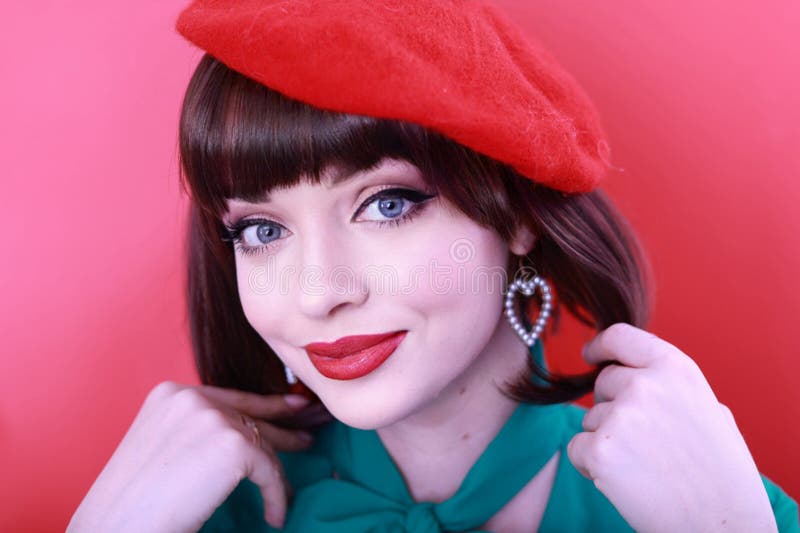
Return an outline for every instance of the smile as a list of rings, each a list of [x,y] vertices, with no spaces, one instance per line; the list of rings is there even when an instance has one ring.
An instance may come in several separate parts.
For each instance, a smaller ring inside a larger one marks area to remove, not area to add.
[[[333,379],[346,380],[359,378],[373,371],[385,361],[397,348],[407,334],[407,330],[403,330],[373,335],[361,335],[344,337],[332,343],[317,342],[308,344],[304,347],[309,358],[317,370],[326,377]]]

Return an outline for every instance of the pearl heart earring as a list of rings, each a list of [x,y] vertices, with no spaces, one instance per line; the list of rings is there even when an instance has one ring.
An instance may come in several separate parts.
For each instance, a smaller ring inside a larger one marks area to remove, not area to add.
[[[520,276],[516,277],[509,287],[506,293],[505,306],[505,314],[511,326],[525,344],[529,347],[533,345],[545,326],[549,316],[551,307],[551,299],[550,288],[546,281],[537,275],[531,280],[523,280]],[[538,286],[542,295],[542,303],[539,315],[537,318],[531,331],[526,331],[519,319],[514,308],[514,297],[517,290],[526,296],[531,296]]]

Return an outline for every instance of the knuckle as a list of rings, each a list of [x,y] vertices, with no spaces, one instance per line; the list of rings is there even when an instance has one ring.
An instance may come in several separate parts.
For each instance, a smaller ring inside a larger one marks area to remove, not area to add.
[[[227,461],[231,473],[235,480],[240,480],[248,476],[248,466],[247,461],[241,458],[243,455],[237,447],[229,451],[227,450],[221,450],[227,454],[222,457]]]
[[[609,461],[611,450],[610,439],[606,438],[607,433],[600,433],[597,438],[592,440],[591,445],[588,447],[586,455],[586,464],[589,471],[595,474],[602,471],[604,467]]]
[[[699,379],[704,379],[703,374],[698,364],[692,358],[680,351],[676,350],[669,352],[663,359],[669,366],[670,371],[674,373],[675,376],[683,381],[695,382]]]
[[[583,431],[589,431],[592,426],[593,419],[592,418],[591,411],[588,411],[583,417],[581,422],[581,426]]]
[[[654,341],[662,342],[667,343],[663,339],[651,331],[646,330],[642,329],[641,331],[649,340]]]
[[[605,367],[599,372],[595,381],[595,386],[600,385],[605,383],[610,377],[615,370],[616,365],[610,364]]]
[[[699,366],[696,361],[687,355],[683,355],[679,357],[680,361],[680,368],[685,372],[688,377],[698,378],[698,377],[702,376],[702,372]]]
[[[607,417],[607,423],[606,425],[609,429],[614,428],[625,428],[636,424],[636,415],[634,409],[624,403],[619,404],[614,406],[614,408],[609,410]]]
[[[151,401],[159,400],[170,396],[181,390],[182,386],[174,381],[166,380],[168,381],[163,381],[155,385],[148,394],[147,399]]]
[[[616,322],[607,328],[606,331],[607,335],[614,336],[614,337],[621,336],[625,336],[630,335],[635,326],[633,326],[624,322]]]
[[[735,423],[735,418],[733,413],[730,408],[726,405],[720,402],[720,407],[726,418],[730,421]]]
[[[203,408],[196,411],[192,422],[201,427],[210,429],[225,428],[229,428],[231,424],[230,420],[224,413],[217,409],[213,408]]]
[[[662,365],[671,361],[679,350],[659,337],[649,332],[646,332],[650,342],[644,343],[643,349],[647,358],[652,361],[651,365]]]
[[[238,456],[242,454],[249,444],[241,432],[232,427],[228,426],[220,430],[215,437],[216,444],[225,456]]]
[[[653,391],[651,381],[647,378],[641,375],[636,375],[631,378],[627,386],[627,392],[630,397],[635,400],[641,400],[651,395]]]
[[[646,354],[651,361],[652,361],[651,366],[658,368],[673,368],[677,365],[674,355],[671,350],[666,350],[659,345],[649,345]]]
[[[605,494],[608,494],[607,489],[607,484],[604,476],[596,476],[593,478],[593,482],[597,490]]]
[[[171,398],[175,406],[182,410],[191,411],[206,409],[210,406],[210,403],[206,397],[194,387],[186,387],[174,393]]]
[[[584,431],[588,431],[590,428],[598,426],[598,421],[601,417],[601,413],[600,411],[604,403],[601,403],[596,405],[587,411],[584,416],[582,420],[582,427]]]
[[[603,331],[600,334],[598,338],[598,344],[602,351],[610,351],[613,344],[618,344],[627,337],[631,333],[630,329],[632,326],[623,322],[618,322],[609,326]]]
[[[601,370],[601,371],[598,375],[598,381],[602,376],[602,381],[599,382],[604,386],[611,385],[618,376],[622,377],[621,373],[625,371],[624,367],[619,364],[611,363]]]
[[[606,428],[619,422],[621,415],[619,405],[607,403],[603,413],[603,428]]]
[[[582,434],[579,434],[570,439],[567,445],[567,455],[569,459],[573,464],[577,462],[576,448],[578,445],[578,436]]]
[[[625,322],[614,322],[609,328],[609,329],[613,328],[616,331],[620,332],[624,332],[628,331],[632,327],[629,323]]]
[[[270,466],[270,472],[273,477],[274,481],[282,485],[284,482],[282,466],[280,461],[276,454],[270,450],[267,454]]]
[[[654,357],[659,363],[674,366],[679,366],[685,363],[684,359],[691,360],[683,351],[673,344],[653,334],[651,334],[654,340],[659,342],[654,342],[649,345]]]

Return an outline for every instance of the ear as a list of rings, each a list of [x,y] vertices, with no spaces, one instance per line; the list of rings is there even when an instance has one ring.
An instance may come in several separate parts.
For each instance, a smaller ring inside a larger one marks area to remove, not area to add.
[[[536,237],[530,229],[526,225],[522,224],[518,226],[518,227],[509,245],[510,251],[514,254],[520,256],[525,255],[531,251],[535,243]]]

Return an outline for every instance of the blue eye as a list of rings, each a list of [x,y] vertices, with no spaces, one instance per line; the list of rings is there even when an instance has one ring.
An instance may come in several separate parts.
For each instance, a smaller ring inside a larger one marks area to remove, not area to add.
[[[398,199],[388,198],[383,198],[378,200],[378,208],[382,215],[392,218],[398,216],[402,211],[405,201],[403,198]]]
[[[414,190],[401,188],[383,189],[369,197],[359,208],[354,216],[353,222],[361,213],[365,212],[372,216],[368,220],[382,225],[389,222],[399,224],[401,220],[406,221],[419,210],[420,204],[435,196],[422,193]],[[381,216],[390,220],[380,220]]]
[[[246,255],[253,254],[264,250],[270,246],[281,237],[284,227],[272,221],[261,219],[246,219],[238,222],[232,226],[225,226],[227,233],[222,239],[226,241],[235,243],[237,249]]]
[[[403,222],[409,221],[421,211],[425,201],[436,196],[404,188],[393,188],[382,190],[372,195],[361,204],[351,219],[351,222],[358,222],[357,217],[364,212],[373,217],[365,221],[374,223],[381,227],[387,224],[398,225]],[[246,255],[252,255],[266,251],[279,240],[285,237],[284,233],[290,233],[285,227],[273,221],[266,219],[245,219],[237,222],[231,226],[225,225],[225,231],[222,237],[223,241],[234,243],[237,250]]]
[[[414,203],[409,203],[405,198],[399,197],[384,197],[373,200],[362,212],[372,215],[369,218],[382,216],[388,218],[395,218],[407,212],[407,208],[413,207]]]
[[[279,238],[281,231],[281,227],[270,223],[261,223],[246,227],[242,233],[243,240],[248,243],[252,242],[251,246],[258,246],[269,243]],[[248,237],[253,237],[253,239],[248,239]]]

